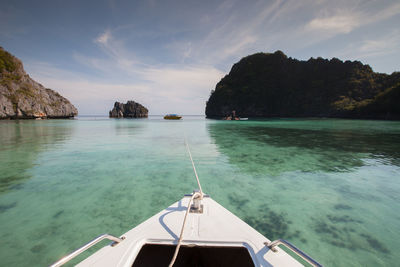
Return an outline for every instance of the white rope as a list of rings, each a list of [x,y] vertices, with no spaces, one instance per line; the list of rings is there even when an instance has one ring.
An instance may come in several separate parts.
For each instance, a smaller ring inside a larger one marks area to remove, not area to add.
[[[203,193],[194,162],[191,154],[189,146],[185,134],[185,144],[189,154],[192,165],[193,168],[200,192],[195,192],[191,197],[188,203],[187,209],[184,218],[183,222],[179,239],[175,250],[174,255],[168,267],[172,267],[175,262],[181,245],[182,239],[188,213],[189,213],[191,202],[192,202],[194,198],[198,197],[203,200]]]
[[[200,195],[201,199],[202,199],[204,195],[202,189],[198,176],[195,166],[194,161],[193,161],[189,146],[186,139],[186,135],[185,137],[185,141],[186,147],[188,151],[192,165],[195,175],[197,181],[201,196]]]
[[[180,236],[178,240],[177,247],[176,247],[174,255],[169,265],[169,267],[172,267],[175,262],[176,259],[180,248],[183,236],[184,229],[187,217],[188,214],[191,206],[190,205],[194,198],[197,197],[201,197],[201,193],[196,192],[196,193],[193,194],[188,203],[187,209],[185,215],[182,226]]]

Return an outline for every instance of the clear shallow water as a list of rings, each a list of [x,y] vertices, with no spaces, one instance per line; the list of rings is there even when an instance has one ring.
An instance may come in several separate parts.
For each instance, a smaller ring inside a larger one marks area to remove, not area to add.
[[[158,117],[139,120],[113,120],[105,118],[81,118],[75,120],[19,121],[0,121],[0,257],[2,266],[46,266],[101,233],[120,235],[193,190],[196,184],[184,143],[184,134],[188,138],[203,188],[213,198],[271,239],[282,238],[290,240],[326,266],[396,266],[400,260],[400,136],[400,122],[343,120],[311,120],[289,119],[258,121],[215,121],[197,117],[187,117],[182,121],[165,121]]]

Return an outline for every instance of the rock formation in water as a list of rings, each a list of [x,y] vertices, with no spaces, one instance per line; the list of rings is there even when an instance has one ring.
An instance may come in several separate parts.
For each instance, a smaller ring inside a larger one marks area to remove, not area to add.
[[[109,117],[114,118],[147,118],[148,116],[148,109],[146,108],[142,105],[133,101],[129,101],[125,104],[119,102],[115,102],[114,107],[109,113]]]
[[[23,119],[46,118],[68,118],[76,116],[78,113],[77,109],[66,99],[53,90],[46,88],[29,77],[24,70],[22,62],[18,59],[0,47],[0,119]]]
[[[228,116],[234,109],[239,117],[337,117],[360,118],[389,119],[400,119],[400,72],[395,72],[390,75],[374,72],[369,65],[365,65],[358,61],[342,61],[336,58],[329,60],[321,58],[312,58],[307,61],[301,61],[287,57],[283,52],[277,51],[273,53],[258,53],[244,58],[234,65],[229,73],[217,84],[206,105],[206,115],[210,118],[220,118]]]

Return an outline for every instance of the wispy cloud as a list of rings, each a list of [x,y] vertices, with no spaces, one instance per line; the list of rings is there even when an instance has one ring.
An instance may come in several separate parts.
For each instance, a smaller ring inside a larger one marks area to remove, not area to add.
[[[340,33],[348,33],[360,25],[360,20],[357,14],[352,14],[344,15],[335,15],[330,17],[320,18],[316,18],[309,22],[307,26],[310,30],[314,30],[326,32],[329,32],[330,35],[334,35]]]
[[[124,42],[113,37],[111,30],[106,30],[93,41],[105,52],[106,58],[98,58],[86,56],[75,53],[74,57],[79,63],[102,72],[102,81],[74,72],[64,70],[42,62],[32,62],[28,65],[33,69],[32,76],[41,81],[43,85],[57,90],[77,105],[82,114],[91,111],[98,114],[106,114],[113,101],[120,101],[135,100],[148,107],[151,114],[158,114],[178,112],[182,114],[204,114],[204,107],[210,91],[222,77],[223,73],[214,67],[207,65],[168,64],[144,65],[130,58],[131,53],[123,53],[126,49]],[[98,108],[95,103],[107,103],[108,107],[103,104]],[[121,81],[120,76],[131,77]],[[117,54],[116,49],[121,49]]]
[[[312,56],[335,56],[347,59],[371,59],[379,56],[398,55],[400,38],[398,30],[388,29],[384,25],[386,20],[392,19],[400,14],[400,3],[390,0],[375,1],[281,0],[257,0],[245,3],[239,0],[226,0],[215,3],[203,3],[201,7],[186,3],[182,4],[149,1],[134,6],[131,12],[139,12],[131,17],[119,21],[117,15],[130,12],[121,12],[120,2],[109,0],[108,11],[112,11],[116,23],[102,25],[102,31],[94,33],[87,39],[91,44],[85,43],[84,48],[90,47],[91,51],[76,49],[72,52],[73,62],[68,62],[71,70],[74,63],[78,71],[69,71],[53,64],[48,65],[32,61],[33,75],[46,86],[56,89],[76,103],[83,112],[90,107],[97,113],[109,109],[109,102],[116,100],[125,101],[129,99],[137,100],[150,108],[151,113],[179,112],[183,113],[204,114],[204,105],[210,91],[237,60],[244,56],[257,52],[272,52],[279,49],[291,56],[301,58]],[[383,30],[367,31],[365,26],[372,26]],[[180,9],[186,11],[169,13],[164,11]],[[95,103],[106,103],[99,109]]]
[[[254,44],[257,40],[257,38],[256,37],[249,34],[245,35],[235,42],[234,42],[227,47],[222,50],[222,55],[225,57],[237,54],[238,52],[249,45]]]
[[[350,44],[343,48],[339,50],[334,52],[334,54],[340,57],[359,60],[362,59],[368,59],[385,56],[389,55],[394,54],[400,50],[400,34],[399,30],[395,30],[385,34],[378,36],[373,39],[360,40],[356,42]]]
[[[373,8],[363,1],[351,2],[342,1],[339,3],[327,1],[317,1],[307,0],[303,1],[289,0],[285,1],[279,0],[253,2],[248,5],[242,6],[241,1],[225,0],[217,7],[201,17],[197,31],[198,35],[194,40],[191,35],[187,38],[174,39],[168,43],[162,44],[169,53],[177,56],[177,61],[182,65],[200,65],[219,66],[223,63],[229,66],[241,57],[251,53],[262,51],[273,51],[278,49],[293,50],[304,48],[329,39],[339,34],[348,34],[363,26],[390,18],[400,13],[400,3],[395,3],[382,7],[378,5]],[[122,40],[115,37],[112,30],[108,28],[95,38],[95,43],[110,57],[105,61],[99,58],[87,58],[83,55],[74,55],[79,62],[104,70],[111,59],[115,62],[112,66],[134,75],[142,69],[147,69],[153,67],[146,64],[127,48]],[[116,28],[127,30],[127,28],[121,25]],[[304,16],[297,16],[300,12]],[[292,40],[296,40],[295,45]]]
[[[234,1],[224,1],[212,14],[213,20],[209,19],[210,14],[205,15],[209,24],[205,26],[213,27],[200,42],[196,48],[197,56],[206,61],[212,62],[223,61],[233,56],[239,55],[243,55],[245,51],[259,40],[264,38],[268,33],[269,29],[274,20],[274,14],[280,12],[284,13],[288,10],[297,6],[295,2],[291,1],[292,5],[282,5],[282,1],[278,0],[274,0],[267,6],[264,1],[249,6],[257,10],[251,9],[251,16],[243,17],[241,8],[238,8],[240,2]]]
[[[360,27],[364,26],[384,20],[396,15],[400,14],[400,3],[395,3],[381,8],[381,7],[365,9],[364,2],[354,2],[356,3],[349,2],[345,10],[343,7],[339,8],[331,7],[327,9],[322,9],[317,17],[312,19],[306,26],[305,29],[311,31],[318,32],[326,36],[332,37],[338,34],[347,34]]]
[[[94,41],[104,52],[122,68],[129,68],[136,63],[132,52],[126,49],[125,45],[122,41],[117,39],[113,37],[110,29],[106,29],[105,31],[98,36]]]
[[[35,66],[33,62],[32,66],[36,71],[32,72],[32,77],[40,81],[45,86],[56,90],[69,99],[72,103],[76,105],[82,114],[106,114],[111,107],[114,101],[121,101],[134,100],[139,102],[149,108],[151,114],[155,114],[172,113],[177,112],[183,114],[204,114],[204,107],[210,91],[221,78],[223,74],[219,71],[213,68],[199,67],[195,67],[183,69],[175,68],[152,68],[143,71],[143,77],[147,82],[140,82],[132,81],[124,83],[118,83],[114,81],[104,82],[100,82],[83,77],[67,78],[73,76],[67,74],[64,70],[55,68],[51,66],[46,67],[42,66]]]

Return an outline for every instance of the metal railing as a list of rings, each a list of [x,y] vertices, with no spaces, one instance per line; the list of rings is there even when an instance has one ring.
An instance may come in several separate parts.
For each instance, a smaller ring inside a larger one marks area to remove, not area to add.
[[[74,251],[68,255],[62,258],[58,261],[49,266],[52,267],[56,267],[61,266],[74,258],[91,247],[105,239],[110,239],[108,240],[114,241],[111,246],[114,246],[119,243],[123,241],[124,237],[120,238],[107,234],[102,234],[94,239],[83,246]]]
[[[295,246],[289,242],[283,239],[279,239],[271,242],[265,242],[264,244],[268,247],[274,252],[277,252],[276,246],[283,245],[289,249],[304,260],[313,266],[318,267],[322,267],[322,265],[320,264],[305,253]]]

